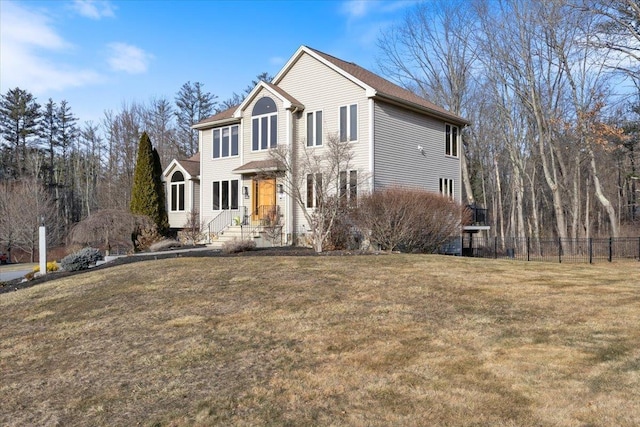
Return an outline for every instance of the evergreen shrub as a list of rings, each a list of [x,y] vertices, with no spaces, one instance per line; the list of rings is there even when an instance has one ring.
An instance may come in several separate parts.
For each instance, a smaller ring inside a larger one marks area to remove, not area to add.
[[[87,269],[96,264],[96,262],[103,259],[102,255],[98,249],[90,247],[86,247],[75,253],[69,255],[62,259],[60,263],[63,270],[68,271],[78,271]]]

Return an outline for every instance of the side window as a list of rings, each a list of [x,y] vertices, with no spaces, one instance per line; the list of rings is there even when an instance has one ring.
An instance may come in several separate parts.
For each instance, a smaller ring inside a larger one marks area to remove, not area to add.
[[[318,173],[314,174],[307,174],[307,194],[306,207],[311,208],[318,207],[320,203],[321,199],[322,191],[322,173]]]
[[[220,158],[237,156],[239,148],[238,130],[239,126],[235,125],[234,126],[226,127],[219,129],[213,129],[213,149],[212,155],[213,159]]]
[[[357,112],[358,108],[357,104],[352,104],[352,105],[340,107],[339,118],[340,123],[339,128],[340,140],[341,142],[352,141],[357,141],[358,137],[358,116]]]
[[[213,191],[212,196],[212,210],[221,210],[238,209],[239,189],[239,180],[226,180],[224,181],[214,181],[212,187]]]
[[[452,179],[440,178],[439,183],[439,190],[442,195],[448,197],[452,199],[454,198],[454,180]]]
[[[307,141],[306,143],[309,147],[322,145],[323,123],[323,116],[322,111],[316,111],[307,113]]]
[[[171,193],[170,208],[171,211],[185,211],[185,181],[184,176],[181,171],[176,171],[172,176],[170,185],[171,189]]]
[[[458,157],[458,147],[459,129],[457,126],[446,124],[445,127],[445,154],[449,156]]]

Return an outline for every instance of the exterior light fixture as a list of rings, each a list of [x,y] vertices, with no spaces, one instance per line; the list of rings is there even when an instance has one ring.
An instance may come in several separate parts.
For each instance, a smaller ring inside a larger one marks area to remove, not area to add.
[[[247,186],[243,186],[243,195],[245,199],[249,199],[249,188]]]

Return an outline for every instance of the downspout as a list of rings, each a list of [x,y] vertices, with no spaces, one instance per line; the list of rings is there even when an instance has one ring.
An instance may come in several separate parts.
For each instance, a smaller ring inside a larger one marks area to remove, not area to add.
[[[374,169],[375,155],[374,151],[375,147],[375,141],[374,134],[375,128],[374,123],[375,115],[374,113],[375,103],[374,99],[370,97],[369,100],[369,121],[368,125],[369,139],[369,179],[369,192],[373,192],[374,188]]]
[[[285,203],[286,219],[285,238],[288,245],[292,244],[294,240],[294,203],[292,203],[292,198],[291,194],[287,194]],[[290,114],[287,117],[287,140],[289,148],[289,152],[291,163],[291,168],[296,167],[293,160],[295,147],[294,145],[295,125],[295,115],[300,109],[297,105],[290,110]],[[289,175],[286,180],[290,183],[293,183],[292,169],[285,172]]]

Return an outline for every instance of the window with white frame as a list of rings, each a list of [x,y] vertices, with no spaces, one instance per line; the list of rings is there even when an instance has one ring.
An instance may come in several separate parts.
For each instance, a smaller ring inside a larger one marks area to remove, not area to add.
[[[185,209],[185,181],[183,173],[179,171],[177,171],[172,174],[170,186],[171,190],[170,210],[175,212],[184,211]]]
[[[339,118],[339,137],[341,142],[352,141],[356,141],[358,137],[358,116],[357,112],[358,108],[357,104],[352,104],[352,105],[340,107]]]
[[[230,210],[238,209],[239,189],[239,180],[230,180],[228,181],[214,181],[212,184],[212,210]]]
[[[339,197],[342,202],[351,205],[357,204],[357,171],[353,170],[349,171],[341,171],[339,175]]]
[[[322,190],[322,173],[318,173],[314,174],[307,174],[307,189],[306,193],[307,197],[306,206],[309,208],[315,208],[319,206],[321,198]]]
[[[439,183],[439,189],[441,194],[448,197],[452,199],[454,198],[454,180],[452,179],[440,178]]]
[[[216,158],[233,157],[238,155],[239,149],[239,126],[237,125],[216,129],[213,130],[213,149],[212,158]]]
[[[307,146],[311,147],[314,146],[318,146],[322,145],[323,121],[323,115],[322,111],[317,111],[313,112],[310,112],[306,114],[307,120]]]
[[[449,156],[458,157],[458,148],[459,128],[456,126],[448,124],[445,124],[445,154]]]
[[[252,111],[252,150],[257,151],[266,150],[277,146],[277,107],[272,98],[264,97],[256,102]]]

